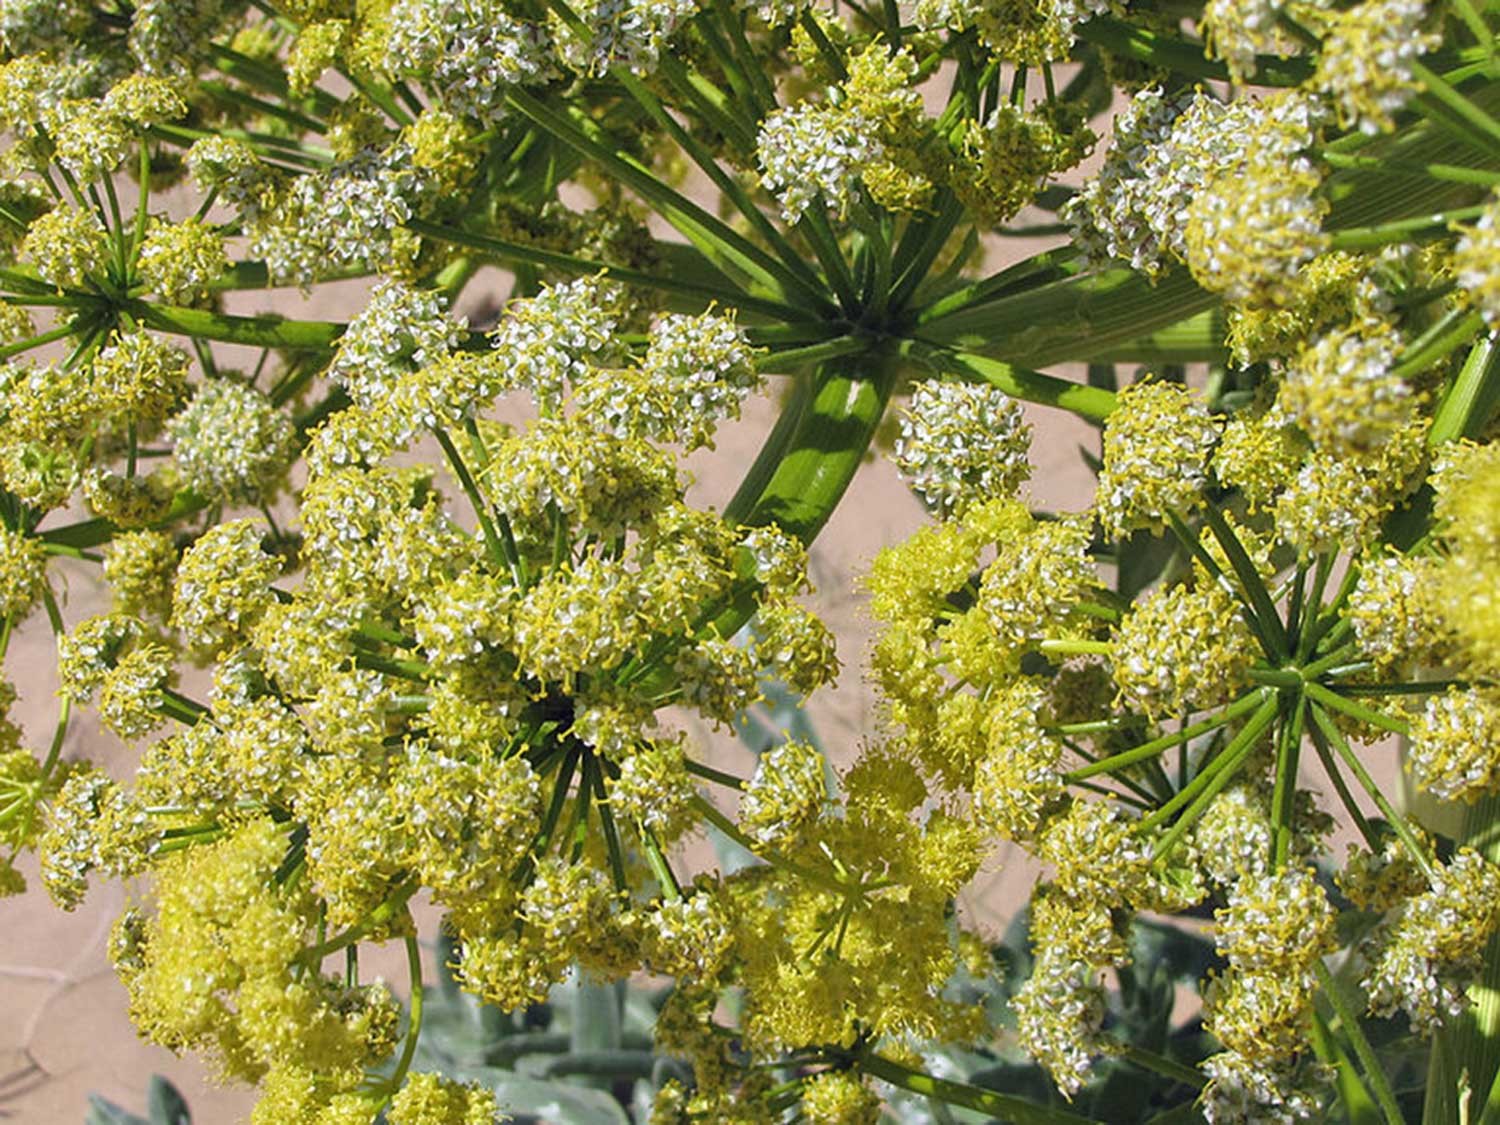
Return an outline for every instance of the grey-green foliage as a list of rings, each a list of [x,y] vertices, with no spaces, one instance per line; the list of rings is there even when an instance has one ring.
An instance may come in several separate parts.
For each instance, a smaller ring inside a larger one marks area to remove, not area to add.
[[[153,1075],[147,1089],[147,1113],[144,1117],[132,1113],[96,1094],[90,1094],[88,1115],[84,1125],[191,1125],[192,1117],[185,1099],[172,1083],[160,1075]]]

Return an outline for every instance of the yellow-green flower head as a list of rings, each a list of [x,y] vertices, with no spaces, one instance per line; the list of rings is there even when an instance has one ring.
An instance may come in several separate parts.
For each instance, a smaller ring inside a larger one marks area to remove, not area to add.
[[[793,597],[808,591],[810,587],[807,575],[808,558],[805,546],[774,523],[745,530],[739,545],[750,555],[754,578],[765,587],[769,595],[776,597]]]
[[[1108,1007],[1101,977],[1105,966],[1076,958],[1063,946],[1054,946],[1033,935],[1034,961],[1032,974],[1011,1000],[1019,1044],[1028,1055],[1044,1067],[1060,1091],[1069,1098],[1080,1090],[1092,1075],[1093,1060],[1111,1049],[1108,1037],[1103,1034],[1103,1021]]]
[[[1223,484],[1240,490],[1251,512],[1258,512],[1272,505],[1277,494],[1293,479],[1305,452],[1305,443],[1278,410],[1255,410],[1235,415],[1226,422],[1219,442],[1213,451],[1212,464],[1214,474]]]
[[[307,586],[311,595],[370,606],[404,602],[434,587],[473,556],[473,538],[456,528],[443,514],[436,494],[432,491],[429,471],[380,468],[369,471],[343,470],[318,477],[304,490],[300,515],[305,537],[301,556],[308,569]]]
[[[946,515],[971,503],[1011,497],[1030,476],[1029,451],[1032,431],[1019,404],[998,389],[985,385],[927,382],[918,386],[900,420],[900,433],[893,451],[898,470],[936,512]]]
[[[1329,237],[1321,231],[1328,204],[1317,193],[1322,180],[1310,162],[1301,159],[1286,163],[1255,159],[1240,168],[1217,175],[1195,194],[1186,214],[1184,257],[1193,277],[1205,288],[1232,301],[1275,302],[1286,294],[1301,267],[1326,249]]]
[[[115,427],[127,422],[150,428],[158,424],[186,398],[189,358],[183,350],[148,332],[138,330],[118,336],[97,354],[91,366],[91,389],[96,398],[96,409]]]
[[[1280,871],[1247,876],[1239,880],[1229,892],[1227,906],[1216,913],[1215,945],[1236,970],[1308,981],[1316,960],[1334,948],[1336,914],[1312,869],[1289,867]]]
[[[220,735],[216,739],[206,732],[203,739],[213,743],[212,752],[225,789],[257,804],[285,807],[292,803],[293,788],[298,784],[303,764],[312,747],[302,720],[284,703],[270,694],[251,699],[215,699],[211,718]],[[335,742],[326,748],[336,753],[342,748]],[[194,729],[210,725],[200,722]]]
[[[267,201],[276,174],[245,141],[219,136],[210,136],[196,141],[187,151],[184,163],[200,191],[216,193],[227,204],[245,212],[247,219],[255,217],[263,203]]]
[[[416,1072],[409,1075],[390,1103],[388,1114],[391,1125],[496,1125],[505,1118],[498,1111],[494,1092],[475,1083],[462,1083],[437,1074]]]
[[[545,23],[520,19],[495,0],[478,3],[456,3],[451,0],[396,0],[383,24],[384,43],[377,47],[381,67],[391,75],[421,77],[449,112],[491,125],[505,114],[505,95],[511,86],[543,84],[558,75],[556,52]]]
[[[1204,582],[1191,586],[1179,585],[1156,589],[1140,600],[1115,628],[1112,670],[1123,699],[1154,718],[1178,717],[1227,703],[1248,684],[1247,675],[1259,652],[1254,636],[1243,618],[1241,604],[1218,583]]]
[[[1274,832],[1270,815],[1268,796],[1259,786],[1235,783],[1217,796],[1194,826],[1192,835],[1196,856],[1204,871],[1214,882],[1225,888],[1235,887],[1242,879],[1266,876],[1274,853]]]
[[[413,166],[434,176],[439,194],[455,195],[470,183],[483,155],[483,146],[475,141],[475,132],[458,117],[435,106],[428,106],[402,133],[402,141],[411,146]]]
[[[683,738],[656,738],[619,758],[618,771],[607,779],[608,801],[615,815],[627,824],[636,824],[653,835],[664,846],[670,844],[692,824],[691,803],[696,791],[694,782],[686,770]]]
[[[1371,967],[1360,985],[1368,993],[1370,1013],[1386,1017],[1399,1009],[1405,1012],[1416,1030],[1428,1035],[1467,1010],[1471,1004],[1464,991],[1480,972],[1484,948],[1500,922],[1500,871],[1472,849],[1461,848],[1433,882],[1432,889],[1405,901],[1390,920],[1372,936],[1371,948],[1364,951]]]
[[[291,696],[312,695],[326,676],[352,658],[353,648],[352,637],[360,616],[360,605],[332,597],[313,597],[300,590],[290,601],[273,603],[267,607],[251,631],[251,641],[259,653],[266,674]]]
[[[1422,712],[1413,719],[1407,764],[1418,787],[1444,800],[1460,799],[1471,801],[1500,788],[1500,694],[1489,688],[1449,689],[1445,694],[1430,696]]]
[[[989,2],[978,0],[918,0],[917,21],[920,26],[931,29],[948,28],[956,32],[976,27],[983,43],[1000,58],[1008,62],[1039,65],[1068,57],[1077,24],[1110,10],[1108,0],[1028,0]]]
[[[223,237],[214,225],[193,215],[177,223],[154,220],[139,250],[137,266],[141,283],[171,304],[190,305],[204,302],[210,295],[213,284],[222,278],[230,264]]]
[[[82,473],[83,494],[92,512],[122,528],[138,529],[167,519],[178,485],[175,469],[170,466],[163,466],[149,473],[130,476],[96,465]],[[67,491],[71,492],[73,478],[69,478]]]
[[[1432,481],[1436,493],[1435,514],[1454,553],[1479,558],[1492,558],[1500,554],[1500,444],[1464,441],[1445,445],[1436,460]]]
[[[1220,177],[1244,175],[1249,168],[1289,168],[1315,140],[1321,112],[1315,101],[1290,90],[1261,99],[1243,98],[1227,105],[1201,92],[1167,98],[1156,88],[1141,91],[1115,122],[1114,141],[1099,174],[1085,185],[1060,214],[1073,226],[1074,239],[1091,261],[1122,260],[1154,277],[1187,255],[1184,219],[1199,194]],[[1232,193],[1202,206],[1228,208]],[[1274,184],[1265,184],[1264,202],[1274,203]],[[1293,255],[1300,252],[1300,243],[1281,247]],[[1224,213],[1222,222],[1232,225],[1233,213]],[[1275,242],[1274,224],[1265,231]],[[1213,265],[1210,259],[1200,254],[1200,261]]]
[[[0,619],[18,624],[39,601],[46,586],[46,551],[40,539],[0,526]]]
[[[81,622],[66,636],[58,638],[58,668],[62,691],[75,701],[89,703],[124,650],[147,634],[140,620],[124,615],[112,614],[88,618]]]
[[[687,451],[711,445],[714,431],[722,419],[739,417],[743,397],[764,383],[755,366],[753,348],[732,318],[709,314],[693,317],[673,314],[661,319],[652,327],[648,348],[638,367],[623,375],[618,369],[597,369],[577,384],[572,402],[578,413],[622,438],[636,438],[682,445]]]
[[[270,275],[277,283],[294,283],[304,290],[327,275],[356,267],[389,273],[401,269],[403,255],[409,248],[404,225],[431,194],[431,176],[411,165],[409,147],[398,144],[385,151],[365,149],[323,171],[301,173],[271,201],[275,205],[257,213],[249,228],[248,255],[265,261]]]
[[[1337,251],[1319,254],[1288,280],[1279,305],[1240,304],[1229,307],[1225,342],[1236,362],[1243,365],[1290,357],[1309,339],[1337,326],[1378,318],[1389,309],[1389,296],[1372,277],[1372,257]]]
[[[1248,1125],[1252,1122],[1272,1122],[1289,1125],[1316,1117],[1325,1100],[1330,1076],[1306,1058],[1280,1059],[1249,1058],[1235,1051],[1224,1051],[1209,1057],[1199,1066],[1210,1078],[1197,1103],[1209,1125]]]
[[[294,95],[302,96],[310,92],[328,69],[337,65],[346,52],[351,40],[352,22],[345,19],[329,19],[306,25],[298,33],[287,55],[286,64],[288,87]]]
[[[762,753],[750,782],[740,802],[739,827],[754,840],[767,846],[779,848],[794,847],[815,824],[823,812],[828,797],[823,756],[817,748],[806,742],[787,741]]]
[[[188,114],[188,106],[177,84],[167,79],[141,74],[131,74],[113,85],[102,100],[104,110],[118,115],[142,131],[152,126],[180,119]]]
[[[475,760],[456,759],[422,745],[412,745],[391,781],[388,799],[397,816],[404,822],[405,862],[411,864],[438,901],[456,906],[495,897],[525,856],[541,823],[542,785],[523,757],[500,759],[487,754]]]
[[[806,1081],[802,1086],[801,1117],[810,1125],[876,1125],[881,1117],[882,1101],[861,1079],[859,1075],[849,1071],[826,1071]]]
[[[285,479],[295,445],[295,428],[290,416],[256,388],[233,378],[223,377],[205,381],[196,390],[190,402],[168,423],[167,430],[173,441],[173,459],[180,472],[182,483],[202,499],[231,504],[266,501],[276,492]]]
[[[48,57],[64,53],[76,44],[78,36],[84,35],[93,23],[94,14],[87,4],[69,0],[59,3],[48,0],[11,0],[0,13],[0,41],[7,57],[13,59],[12,63],[32,61],[41,66]],[[46,66],[58,67],[57,62],[45,61]],[[16,56],[32,56],[30,60]]]
[[[1429,888],[1426,876],[1410,851],[1391,828],[1384,829],[1380,852],[1371,852],[1350,843],[1347,862],[1335,876],[1339,889],[1354,905],[1363,910],[1384,912],[1398,907],[1403,901],[1425,893]],[[1418,838],[1430,853],[1432,841],[1417,827]]]
[[[903,148],[910,149],[921,131],[922,103],[920,94],[907,86],[915,72],[915,62],[906,50],[892,54],[886,44],[875,42],[851,59],[843,100],[824,104],[805,102],[776,111],[764,120],[757,138],[757,157],[763,187],[777,197],[784,220],[795,223],[819,195],[826,206],[842,219],[847,216],[862,180],[883,205],[920,207],[933,186],[905,167]]]
[[[1287,0],[1207,0],[1200,24],[1209,55],[1224,61],[1235,83],[1242,84],[1257,72],[1256,54],[1270,54],[1284,57],[1298,52],[1299,42],[1282,28],[1279,18],[1287,6]]]
[[[141,806],[101,771],[83,767],[70,775],[48,809],[47,826],[38,843],[42,879],[52,900],[64,910],[72,910],[81,903],[87,890],[89,874],[95,870],[110,878],[130,878],[146,868],[161,841],[161,833]]]
[[[545,287],[535,297],[512,301],[491,335],[493,346],[501,358],[509,385],[530,391],[544,416],[558,412],[569,384],[581,384],[595,367],[622,366],[626,355],[621,338],[622,326],[630,311],[628,297],[624,288],[598,278],[585,278]]]
[[[1147,904],[1153,893],[1150,876],[1151,852],[1147,842],[1138,836],[1130,819],[1112,804],[1102,800],[1074,800],[1062,813],[1047,820],[1040,829],[1035,848],[1036,857],[1056,868],[1055,890],[1075,903],[1114,904]]]
[[[1471,224],[1464,226],[1453,253],[1453,271],[1459,287],[1482,314],[1492,330],[1500,325],[1500,190],[1496,190],[1488,201],[1481,215]]]
[[[243,519],[217,524],[191,545],[183,555],[177,573],[170,624],[180,631],[188,648],[210,653],[227,651],[246,638],[259,617],[274,600],[269,585],[281,572],[281,561],[261,549],[265,530],[257,520]]]
[[[986,121],[970,120],[962,139],[962,157],[952,170],[954,191],[982,224],[1000,227],[1036,197],[1053,175],[1073,166],[1089,154],[1097,138],[1078,115],[1060,102],[1052,106],[1041,106],[1029,111],[1010,104],[999,106]]]
[[[587,29],[585,34],[554,13],[549,13],[557,55],[565,66],[582,75],[599,76],[618,65],[638,75],[649,75],[656,70],[661,54],[679,23],[698,10],[693,0],[630,0],[626,4],[614,0],[594,0],[575,9]]]
[[[1357,127],[1369,136],[1394,129],[1394,117],[1421,88],[1414,75],[1413,63],[1419,56],[1442,45],[1441,34],[1421,31],[1428,14],[1423,0],[1368,0],[1321,18],[1323,37],[1310,87],[1325,95],[1335,110],[1340,126]]]
[[[659,901],[644,916],[645,941],[644,962],[651,970],[678,978],[680,986],[712,982],[722,970],[732,949],[733,933],[719,896],[701,888],[693,893],[676,899]]]
[[[1276,531],[1282,541],[1296,548],[1304,556],[1322,551],[1360,548],[1374,541],[1385,518],[1408,491],[1425,457],[1426,420],[1418,416],[1411,425],[1390,435],[1390,440],[1374,455],[1358,458],[1314,450],[1277,498],[1274,507]]]
[[[748,648],[716,636],[708,636],[678,650],[674,655],[671,666],[680,700],[698,711],[715,726],[734,723],[740,713],[761,698],[758,663],[755,654]]]
[[[1205,1013],[1204,1028],[1227,1049],[1246,1060],[1262,1066],[1274,1065],[1311,1049],[1310,1028],[1314,996],[1314,980],[1309,972],[1284,972],[1240,969],[1232,964],[1226,972],[1211,973],[1204,997]]]
[[[50,131],[55,143],[54,157],[77,181],[87,183],[113,174],[125,158],[135,140],[135,130],[123,116],[104,107],[97,100],[67,100],[50,115]]]
[[[1142,381],[1125,388],[1106,423],[1103,441],[1103,460],[1096,503],[1097,515],[1106,532],[1115,537],[1143,527],[1159,533],[1172,515],[1184,518],[1203,505],[1209,455],[1219,435],[1219,426],[1196,394],[1181,385],[1156,381]]]
[[[497,506],[511,517],[517,538],[550,551],[555,515],[560,512],[571,526],[604,539],[651,523],[653,516],[679,501],[681,493],[674,457],[642,440],[620,440],[583,423],[561,418],[541,418],[523,432],[500,443],[494,450],[494,473],[488,478],[489,490]]]
[[[615,666],[625,657],[635,637],[635,599],[626,576],[618,567],[591,556],[575,567],[564,567],[549,573],[528,590],[513,611],[514,650],[521,671],[540,683],[560,684],[569,693],[579,674],[598,673]]]
[[[1435,559],[1383,554],[1364,557],[1361,563],[1359,577],[1343,614],[1351,621],[1364,655],[1385,671],[1401,665],[1432,664],[1440,657],[1444,641],[1442,624],[1435,601],[1443,567]]]
[[[998,693],[990,703],[986,720],[987,750],[974,769],[972,786],[974,814],[982,827],[1006,840],[1028,841],[1065,793],[1060,768],[1063,751],[1061,741],[1043,731],[1039,718],[1043,705],[1043,689],[1029,680],[1020,680]]]
[[[1021,501],[994,501],[969,510],[975,521],[995,520],[989,534],[996,542],[996,556],[981,574],[977,605],[1000,647],[1018,654],[1023,648],[1067,628],[1069,611],[1098,581],[1097,570],[1088,554],[1092,526],[1086,515],[1065,514],[1055,520],[1034,519]],[[974,664],[958,654],[961,665]]]
[[[104,225],[92,210],[60,204],[33,221],[20,247],[20,255],[34,265],[39,275],[60,290],[81,288],[89,274],[103,274],[110,257],[110,241]]]
[[[137,740],[159,727],[165,720],[160,710],[163,700],[161,689],[168,685],[174,669],[174,653],[163,645],[142,642],[120,657],[105,676],[100,688],[99,713],[106,726],[127,741]]]
[[[511,640],[511,617],[518,595],[509,579],[478,569],[465,571],[431,590],[419,592],[410,621],[410,628],[428,661],[436,667],[449,668],[474,660],[490,649],[504,649]]]
[[[797,695],[805,698],[818,689],[836,680],[840,668],[836,638],[827,625],[811,611],[796,602],[780,598],[763,600],[757,612],[755,657]]]
[[[341,929],[361,922],[408,873],[403,869],[408,843],[405,827],[406,809],[396,807],[402,795],[388,785],[375,765],[354,759],[332,756],[310,757],[304,763],[292,797],[294,814],[307,825],[307,879],[326,904],[329,926]]]
[[[449,319],[444,298],[435,292],[416,289],[400,281],[384,280],[373,289],[364,309],[353,319],[339,341],[339,347],[328,373],[345,387],[354,402],[365,407],[377,406],[392,390],[402,373],[440,360],[460,343],[466,321]]]
[[[1336,454],[1367,454],[1383,447],[1393,436],[1409,426],[1421,398],[1393,369],[1402,342],[1387,323],[1369,321],[1323,335],[1303,348],[1290,363],[1278,392],[1275,410],[1304,431],[1316,449]]]

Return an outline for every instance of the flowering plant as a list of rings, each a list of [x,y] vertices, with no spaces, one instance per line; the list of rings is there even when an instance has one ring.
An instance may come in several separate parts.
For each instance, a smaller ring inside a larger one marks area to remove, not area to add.
[[[493,1089],[419,1067],[425,988],[414,904],[436,904],[456,985],[502,1013],[540,1003],[573,969],[595,982],[654,972],[676,983],[655,1024],[657,1048],[687,1064],[657,1084],[653,1121],[864,1123],[904,1090],[934,1108],[1029,1123],[1088,1120],[1072,1109],[929,1072],[934,1043],[994,1050],[1008,1034],[1073,1098],[1108,1055],[1168,1079],[1159,1121],[1500,1121],[1500,844],[1500,455],[1490,440],[1500,382],[1500,96],[1487,0],[928,1],[818,6],[798,0],[5,0],[0,5],[0,242],[0,611],[5,639],[34,611],[57,633],[59,714],[50,748],[35,755],[12,723],[0,759],[0,886],[20,891],[19,853],[36,848],[46,890],[69,909],[96,878],[147,877],[110,947],[141,1035],[261,1089],[255,1122],[479,1124],[502,1108]],[[834,637],[807,607],[807,552],[890,414],[899,424],[892,454],[933,518],[862,577],[880,630],[868,666],[883,698],[876,735],[832,786],[816,747],[795,739],[766,750],[748,779],[712,767],[661,712],[670,706],[733,723],[773,677],[804,698],[837,672]],[[1211,927],[1217,961],[1201,981],[1204,1036],[1157,1045],[1120,1038],[1104,985],[1131,972],[1132,933],[1163,918]],[[1013,1033],[954,983],[993,975],[992,944],[953,904],[1001,840],[1035,855],[1030,974],[1013,992]],[[1101,425],[1097,498],[1079,513],[1031,508],[1024,400]],[[722,513],[690,507],[680,462],[771,375],[784,380],[783,412]],[[143,750],[128,784],[60,753],[80,707]],[[1403,1104],[1371,1037],[1393,1020],[1434,1043],[1423,1106]],[[257,312],[268,289],[369,279],[339,322]],[[1402,735],[1416,788],[1465,809],[1455,825],[1397,805],[1369,768]],[[451,310],[484,265],[508,268],[514,284],[493,326],[473,328]],[[732,874],[686,871],[677,844],[708,825],[758,860]],[[66,614],[57,583],[73,567],[101,568],[114,607],[101,617]],[[390,942],[407,949],[406,1001],[360,972],[359,950]],[[986,271],[985,237],[1064,233],[1054,249]],[[1330,853],[1336,820],[1358,833],[1347,857]],[[1086,383],[1035,369],[1088,362]]]

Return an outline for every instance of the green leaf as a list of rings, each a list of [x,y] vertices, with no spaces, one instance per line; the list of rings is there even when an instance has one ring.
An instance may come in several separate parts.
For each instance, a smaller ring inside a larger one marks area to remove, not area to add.
[[[153,1075],[148,1088],[147,1101],[147,1109],[151,1125],[191,1125],[192,1117],[186,1101],[173,1084],[161,1075]]]
[[[509,1072],[491,1068],[474,1068],[457,1072],[453,1077],[480,1083],[494,1091],[501,1110],[513,1114],[518,1125],[529,1119],[538,1119],[559,1125],[632,1125],[625,1111],[613,1097],[605,1092],[556,1081],[519,1077]]]
[[[89,1112],[85,1120],[85,1125],[154,1125],[150,1121],[127,1111],[97,1094],[89,1094]]]

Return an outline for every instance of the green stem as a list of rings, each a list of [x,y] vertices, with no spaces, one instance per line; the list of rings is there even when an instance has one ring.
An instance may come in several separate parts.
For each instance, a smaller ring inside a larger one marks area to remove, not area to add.
[[[1261,624],[1268,647],[1267,657],[1277,665],[1288,658],[1289,652],[1285,628],[1255,565],[1223,515],[1213,503],[1204,507],[1204,518],[1236,573],[1242,589],[1248,597]]]
[[[1259,737],[1274,719],[1278,709],[1278,701],[1275,695],[1268,694],[1246,724],[1197,776],[1158,809],[1139,823],[1138,831],[1146,833],[1163,824],[1185,806],[1197,806],[1204,797],[1212,798],[1231,779],[1241,761],[1253,750]],[[1194,818],[1184,815],[1158,846],[1157,856],[1164,856],[1175,841],[1179,829],[1184,829]]]
[[[1100,774],[1114,772],[1158,755],[1175,746],[1220,728],[1261,706],[1273,697],[1273,693],[1266,691],[1254,691],[1238,699],[1213,716],[1142,745],[1099,760],[1065,774],[1064,779],[1069,782],[1077,782]]]
[[[1089,421],[1102,422],[1114,409],[1117,397],[1111,391],[1046,375],[984,356],[924,344],[918,341],[903,341],[900,351],[935,371],[957,376],[968,381],[988,383],[1014,398],[1063,409]]]
[[[1291,705],[1291,714],[1284,722],[1279,733],[1272,801],[1272,821],[1275,834],[1273,860],[1277,870],[1285,868],[1293,839],[1293,817],[1306,704],[1303,696],[1299,694]]]
[[[1198,1070],[1156,1052],[1150,1051],[1133,1044],[1125,1044],[1119,1055],[1123,1058],[1141,1067],[1195,1089],[1201,1089],[1206,1083],[1206,1079]]]
[[[1388,1125],[1405,1125],[1405,1121],[1385,1074],[1384,1069],[1360,1023],[1358,1014],[1346,993],[1343,984],[1328,968],[1322,958],[1314,959],[1314,968],[1324,992],[1334,1009],[1341,1027],[1352,1046]]]
[[[736,790],[743,790],[748,784],[745,779],[739,777],[690,759],[684,759],[684,765],[688,772],[723,786]]]
[[[1485,427],[1500,395],[1500,349],[1493,335],[1486,335],[1475,342],[1459,372],[1445,392],[1434,415],[1427,439],[1431,448],[1463,437],[1477,438]]]
[[[1418,164],[1378,157],[1370,157],[1326,151],[1320,157],[1330,166],[1342,169],[1353,169],[1380,174],[1427,178],[1481,186],[1494,186],[1500,183],[1500,172],[1441,163]]]
[[[1368,226],[1331,231],[1328,249],[1349,251],[1378,249],[1394,243],[1447,237],[1453,224],[1479,218],[1485,210],[1485,206],[1471,206],[1427,215],[1416,216]]]
[[[1500,122],[1460,92],[1445,79],[1417,60],[1410,60],[1411,73],[1424,86],[1424,93],[1418,96],[1418,105],[1436,102],[1452,113],[1468,130],[1478,149],[1492,156],[1500,152]]]
[[[484,540],[492,561],[498,565],[508,565],[507,553],[489,514],[489,509],[459,451],[443,428],[435,427],[432,432],[443,450],[454,472],[474,511],[481,528]]]
[[[420,949],[414,933],[408,933],[403,937],[411,993],[410,998],[408,1027],[401,1055],[389,1081],[387,1089],[392,1096],[402,1085],[414,1059],[422,1028],[424,1001],[424,988]]]
[[[1311,730],[1315,743],[1320,740],[1334,749],[1359,782],[1430,882],[1436,878],[1436,872],[1431,858],[1407,822],[1380,789],[1330,717],[1321,707],[1313,706],[1310,713],[1315,724]]]
[[[855,1065],[865,1073],[902,1089],[949,1104],[968,1108],[1015,1125],[1099,1125],[1092,1120],[1063,1110],[1041,1107],[1026,1099],[930,1075],[867,1050],[856,1058]]]
[[[1315,682],[1308,682],[1304,689],[1310,699],[1359,721],[1403,736],[1409,734],[1409,725],[1404,721],[1391,717],[1348,699]]]
[[[270,315],[251,317],[222,314],[209,311],[135,302],[130,303],[130,311],[147,326],[164,332],[222,342],[269,348],[283,348],[297,350],[326,350],[333,347],[346,328],[343,324],[322,321],[294,320]]]

